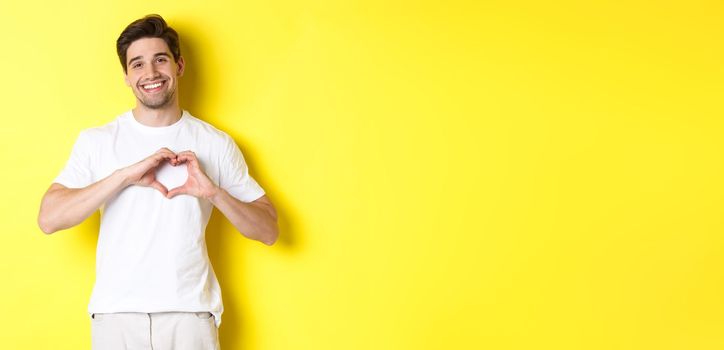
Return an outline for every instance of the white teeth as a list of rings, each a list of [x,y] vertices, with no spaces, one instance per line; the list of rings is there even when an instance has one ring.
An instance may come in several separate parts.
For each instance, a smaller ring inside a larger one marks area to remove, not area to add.
[[[162,85],[162,83],[154,83],[156,84],[143,85],[143,88],[146,89],[151,89],[156,88]]]

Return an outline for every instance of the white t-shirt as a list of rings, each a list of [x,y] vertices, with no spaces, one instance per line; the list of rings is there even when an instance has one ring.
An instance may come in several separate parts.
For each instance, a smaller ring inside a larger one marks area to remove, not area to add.
[[[208,311],[215,315],[217,328],[220,324],[223,308],[220,288],[207,254],[205,232],[213,207],[210,202],[188,195],[180,195],[168,200],[154,188],[140,186],[129,186],[107,201],[101,209],[101,221],[96,260],[96,279],[88,309],[89,313],[186,311],[191,312]],[[180,120],[172,125],[164,127],[151,127],[138,123],[130,110],[104,126],[83,130],[77,139],[66,167],[54,181],[69,188],[83,188],[108,176],[116,170],[136,163],[165,147],[176,153],[189,150],[194,152],[207,176],[218,185],[240,201],[252,202],[266,193],[250,175],[242,153],[230,136],[184,111]]]

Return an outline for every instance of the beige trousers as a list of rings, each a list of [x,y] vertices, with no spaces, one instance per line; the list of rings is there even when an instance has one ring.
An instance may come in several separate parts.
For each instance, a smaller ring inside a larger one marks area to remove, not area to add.
[[[91,319],[92,349],[97,350],[220,350],[218,338],[218,330],[215,324],[214,316],[209,312],[172,312],[150,313],[122,312],[118,313],[92,314]]]

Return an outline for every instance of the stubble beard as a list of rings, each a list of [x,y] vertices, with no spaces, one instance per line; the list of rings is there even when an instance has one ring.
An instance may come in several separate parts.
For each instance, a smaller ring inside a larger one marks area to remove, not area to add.
[[[161,96],[154,97],[150,97],[146,95],[141,91],[138,92],[137,98],[142,105],[149,109],[161,109],[168,106],[171,102],[176,91],[175,89],[171,91],[167,91]],[[138,88],[142,90],[142,87]]]

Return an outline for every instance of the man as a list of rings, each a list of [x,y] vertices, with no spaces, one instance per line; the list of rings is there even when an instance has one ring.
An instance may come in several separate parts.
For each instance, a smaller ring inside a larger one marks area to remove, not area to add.
[[[96,280],[88,309],[91,319],[93,349],[219,349],[218,330],[223,310],[220,288],[206,251],[205,229],[214,205],[246,237],[272,246],[278,236],[277,213],[263,190],[250,175],[242,154],[232,138],[180,108],[178,98],[178,80],[183,74],[186,65],[180,53],[177,33],[158,15],[149,15],[130,24],[117,39],[117,50],[125,75],[125,81],[136,97],[136,106],[106,125],[81,131],[66,166],[43,196],[38,221],[40,227],[46,234],[76,226],[100,208],[102,215],[97,250]]]

